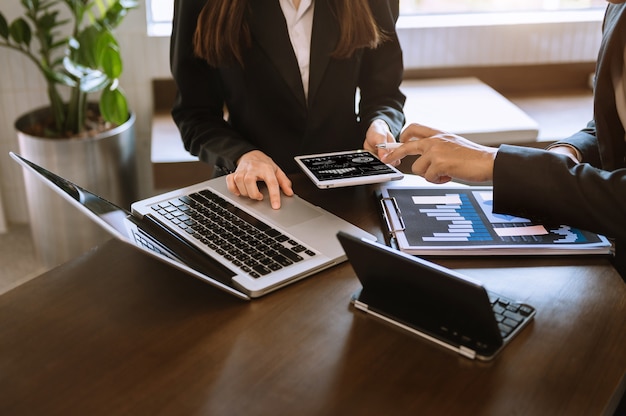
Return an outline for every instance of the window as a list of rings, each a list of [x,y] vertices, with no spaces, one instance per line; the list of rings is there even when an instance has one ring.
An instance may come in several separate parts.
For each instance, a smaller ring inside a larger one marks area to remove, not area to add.
[[[148,17],[149,21],[156,22],[166,22],[171,21],[173,14],[173,0],[147,0],[148,6]]]
[[[434,14],[457,13],[484,12],[537,11],[571,10],[580,9],[585,9],[601,7],[606,7],[607,0],[400,0],[401,13],[405,15],[416,14]]]
[[[540,63],[583,62],[595,60],[600,39],[600,26],[607,4],[607,0],[400,0],[401,15],[397,27],[403,50],[405,68],[501,65]],[[146,0],[148,36],[170,36],[174,0]],[[476,50],[476,45],[490,45],[486,48]]]
[[[606,7],[607,0],[400,0],[401,14],[430,13],[451,13],[474,12],[535,10],[534,11],[581,9],[599,7]],[[148,4],[149,21],[156,22],[167,22],[171,20],[173,9],[173,0],[147,0]]]
[[[146,4],[148,35],[153,36],[169,36],[171,32],[171,26],[173,15],[173,6],[174,0],[146,0]]]
[[[606,8],[607,0],[400,0],[401,15],[428,14],[454,14],[480,12],[544,11],[565,10],[578,10],[596,8]],[[171,21],[173,13],[173,0],[146,0],[147,6],[147,18],[150,35],[167,36],[171,30]]]

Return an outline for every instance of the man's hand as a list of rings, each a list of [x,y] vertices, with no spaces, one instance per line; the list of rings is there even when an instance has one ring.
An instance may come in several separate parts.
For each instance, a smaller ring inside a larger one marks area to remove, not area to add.
[[[385,154],[381,159],[384,163],[394,163],[398,162],[407,155],[420,155],[412,166],[413,173],[420,175],[430,182],[438,184],[448,182],[454,178],[472,182],[481,182],[493,180],[493,168],[497,149],[477,144],[460,136],[433,129],[419,124],[413,123],[402,132],[400,139],[403,145]]]
[[[574,147],[567,145],[556,145],[549,148],[548,151],[555,153],[562,154],[567,156],[571,159],[577,164],[580,163],[579,157],[580,157],[577,151]]]

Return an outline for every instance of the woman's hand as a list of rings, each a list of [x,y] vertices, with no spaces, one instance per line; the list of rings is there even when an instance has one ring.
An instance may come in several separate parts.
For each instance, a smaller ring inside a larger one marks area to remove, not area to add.
[[[258,181],[262,181],[266,184],[269,194],[271,207],[275,209],[279,209],[281,205],[281,190],[287,196],[293,196],[292,184],[286,175],[274,162],[271,158],[264,153],[258,150],[254,150],[243,155],[239,160],[237,164],[237,169],[226,177],[228,187],[229,191],[238,196],[242,196],[257,200],[262,200],[263,196],[258,186]]]
[[[388,150],[376,148],[377,143],[378,144],[390,142],[396,142],[386,122],[377,118],[371,124],[367,131],[363,147],[364,149],[369,151],[376,155],[380,158],[389,151]],[[399,165],[401,160],[390,162],[385,162],[395,166]]]

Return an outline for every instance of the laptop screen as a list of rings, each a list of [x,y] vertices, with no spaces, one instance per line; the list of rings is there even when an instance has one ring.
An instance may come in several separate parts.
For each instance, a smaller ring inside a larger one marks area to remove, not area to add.
[[[89,191],[33,163],[14,153],[10,153],[12,157],[21,164],[34,172],[52,186],[49,187],[78,207],[82,213],[88,216],[115,237],[175,267],[193,275],[203,280],[209,280],[214,284],[244,299],[250,299],[247,295],[232,287],[231,280],[233,273],[224,267],[217,264],[147,216],[142,219],[135,218],[127,211]]]
[[[21,163],[25,164],[49,181],[53,183],[56,187],[78,203],[86,208],[94,219],[110,232],[121,236],[130,241],[134,240],[126,225],[127,217],[129,216],[129,212],[102,198],[80,187],[17,155],[11,155],[18,158]]]

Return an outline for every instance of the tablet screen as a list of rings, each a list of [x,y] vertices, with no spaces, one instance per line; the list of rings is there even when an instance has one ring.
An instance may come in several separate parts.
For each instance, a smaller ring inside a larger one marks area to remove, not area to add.
[[[302,169],[318,186],[324,188],[382,182],[402,178],[403,174],[393,167],[382,162],[370,152],[363,150],[338,152],[301,156],[295,158]]]

